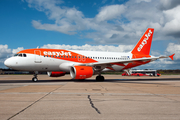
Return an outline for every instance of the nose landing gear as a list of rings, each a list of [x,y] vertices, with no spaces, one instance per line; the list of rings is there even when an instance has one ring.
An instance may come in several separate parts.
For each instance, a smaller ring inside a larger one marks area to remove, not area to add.
[[[35,71],[34,73],[34,77],[32,79],[33,82],[37,82],[38,81],[37,74],[38,76],[38,71]]]

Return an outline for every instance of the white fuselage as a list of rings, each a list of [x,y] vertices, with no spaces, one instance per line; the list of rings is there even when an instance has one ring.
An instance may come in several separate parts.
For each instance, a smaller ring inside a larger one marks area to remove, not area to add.
[[[53,55],[49,56],[32,54],[25,53],[23,54],[26,54],[26,57],[20,56],[14,56],[5,61],[5,65],[9,67],[17,70],[32,71],[62,71],[69,72],[71,66],[84,64],[85,62],[87,65],[86,60],[88,58],[90,58],[98,62],[110,62],[127,60],[132,58],[132,54],[130,53],[125,53],[111,52],[107,52],[89,51],[83,51],[71,50],[71,51],[80,54],[72,58],[72,56],[66,55],[61,56],[60,54],[59,56]],[[112,65],[112,68],[117,71],[118,71],[124,68],[124,66],[114,65]],[[67,59],[78,59],[75,61],[69,61],[64,59],[68,57],[70,57]],[[105,70],[112,71],[109,69],[103,69]],[[84,57],[79,57],[82,55]],[[91,64],[90,62],[89,64]]]

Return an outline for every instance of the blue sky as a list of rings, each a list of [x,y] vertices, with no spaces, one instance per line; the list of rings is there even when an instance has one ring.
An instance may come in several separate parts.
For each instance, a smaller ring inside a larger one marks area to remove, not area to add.
[[[180,16],[180,4],[179,0],[102,0],[32,0],[0,0],[0,67],[4,67],[3,63],[6,58],[19,51],[19,50],[40,47],[53,48],[74,49],[107,51],[125,52],[130,51],[137,42],[148,27],[155,28],[151,50],[151,54],[155,56],[164,55],[168,55],[176,53],[174,61],[166,60],[160,60],[138,68],[169,69],[179,69],[180,65]]]

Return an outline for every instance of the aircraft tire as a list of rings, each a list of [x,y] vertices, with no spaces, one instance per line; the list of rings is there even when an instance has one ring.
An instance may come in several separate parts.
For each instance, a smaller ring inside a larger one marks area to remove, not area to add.
[[[97,76],[96,79],[96,81],[104,81],[104,76]]]
[[[33,77],[32,80],[33,82],[37,82],[39,80],[35,77]]]

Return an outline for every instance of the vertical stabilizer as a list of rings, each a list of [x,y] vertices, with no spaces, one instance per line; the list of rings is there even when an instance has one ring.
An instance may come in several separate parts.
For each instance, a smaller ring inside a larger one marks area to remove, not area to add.
[[[133,55],[143,55],[141,56],[145,55],[145,56],[150,54],[151,44],[153,36],[154,30],[153,28],[148,28],[144,34],[134,48],[131,52]]]

